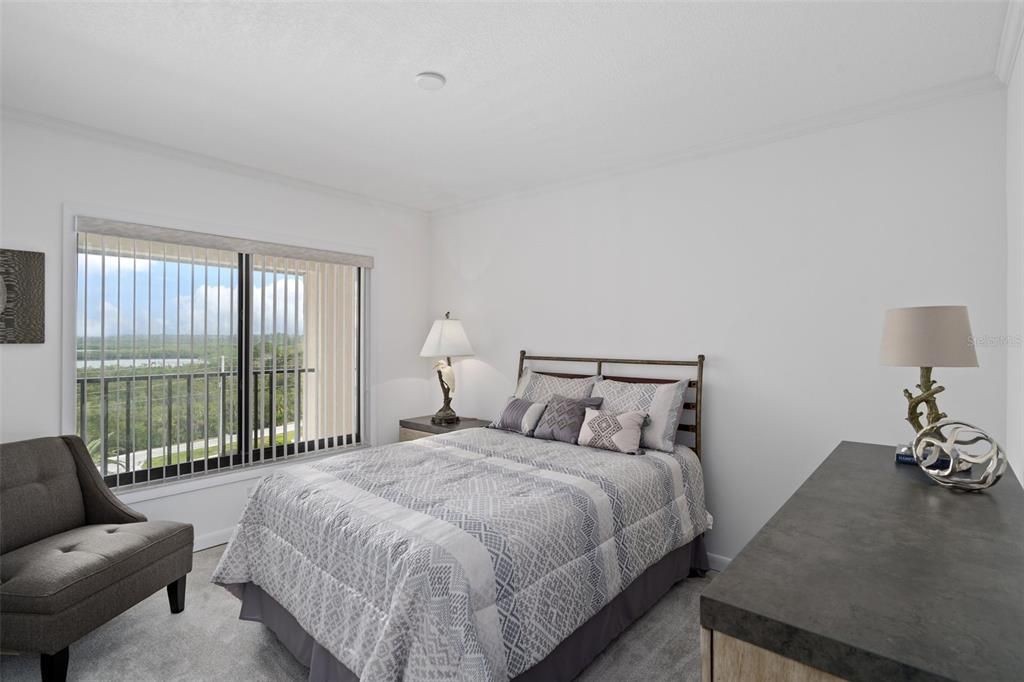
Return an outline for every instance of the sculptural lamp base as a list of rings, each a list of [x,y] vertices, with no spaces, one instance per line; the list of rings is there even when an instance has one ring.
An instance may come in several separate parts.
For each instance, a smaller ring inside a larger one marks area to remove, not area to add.
[[[443,398],[443,405],[430,420],[434,425],[444,425],[457,424],[460,420],[451,406],[451,402],[454,390],[454,374],[451,367],[451,357],[446,357],[444,362],[439,361],[435,364],[435,368]]]
[[[431,423],[437,425],[449,425],[459,423],[460,419],[454,411],[449,407],[443,407],[431,417]]]

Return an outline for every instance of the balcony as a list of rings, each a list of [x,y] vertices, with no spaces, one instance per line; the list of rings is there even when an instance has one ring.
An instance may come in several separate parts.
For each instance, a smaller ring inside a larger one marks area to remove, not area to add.
[[[248,418],[250,441],[247,448],[239,448],[239,401],[245,401],[236,371],[181,371],[179,367],[202,363],[174,361],[160,371],[77,377],[76,426],[103,477],[113,486],[248,464],[324,448],[353,444],[358,441],[350,420],[343,417],[334,418],[337,406],[321,400],[324,388],[313,367],[268,368],[252,370]],[[131,369],[122,362],[103,363],[119,373]]]

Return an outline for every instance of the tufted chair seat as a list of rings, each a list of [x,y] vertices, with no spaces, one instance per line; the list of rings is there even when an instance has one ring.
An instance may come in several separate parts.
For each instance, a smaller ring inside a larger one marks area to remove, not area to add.
[[[148,521],[125,524],[103,524],[83,526],[51,536],[3,555],[0,565],[0,600],[5,611],[56,615],[93,595],[118,583],[127,575],[136,574],[144,568],[186,548],[192,552],[192,529],[188,525],[164,521]]]
[[[67,674],[69,644],[162,588],[167,587],[172,614],[184,609],[185,577],[192,567],[193,526],[169,521],[150,521],[120,502],[104,484],[81,440],[73,436],[57,438],[43,438],[0,445],[0,648],[9,651],[40,653],[43,680],[63,680]]]

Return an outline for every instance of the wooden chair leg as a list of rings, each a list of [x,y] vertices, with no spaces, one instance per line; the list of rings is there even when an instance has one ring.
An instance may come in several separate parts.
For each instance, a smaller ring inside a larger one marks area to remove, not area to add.
[[[41,674],[42,682],[65,682],[69,663],[69,647],[65,647],[64,649],[52,655],[46,654],[40,654],[40,660]]]
[[[167,586],[167,593],[171,612],[175,614],[180,613],[184,610],[185,603],[186,583],[186,576],[183,576]]]

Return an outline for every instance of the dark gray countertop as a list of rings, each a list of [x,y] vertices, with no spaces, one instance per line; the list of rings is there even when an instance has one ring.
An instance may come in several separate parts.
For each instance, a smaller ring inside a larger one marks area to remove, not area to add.
[[[702,625],[850,680],[1024,680],[1024,492],[1010,468],[999,483],[982,493],[958,493],[933,484],[917,467],[893,463],[894,447],[843,441],[701,595]]]

